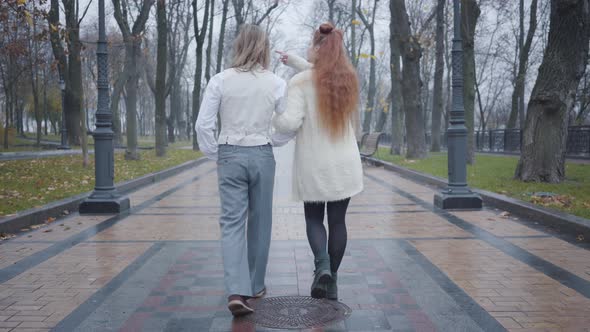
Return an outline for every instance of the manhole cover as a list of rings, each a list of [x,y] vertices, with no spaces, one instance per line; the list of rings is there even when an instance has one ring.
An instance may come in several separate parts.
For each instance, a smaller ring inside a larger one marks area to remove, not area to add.
[[[312,328],[325,326],[342,320],[351,314],[352,310],[344,304],[336,301],[325,300],[308,297],[299,297],[287,296],[285,297],[274,297],[262,299],[255,304],[255,312],[251,315],[245,316],[245,319],[262,326],[271,328],[290,329]]]

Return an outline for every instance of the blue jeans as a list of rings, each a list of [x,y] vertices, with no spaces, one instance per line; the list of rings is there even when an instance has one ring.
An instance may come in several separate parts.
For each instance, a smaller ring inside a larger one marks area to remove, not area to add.
[[[264,283],[271,237],[272,219],[272,204],[275,169],[275,163],[273,151],[270,145],[250,147],[227,145],[220,145],[218,157],[218,176],[221,205],[221,216],[220,221],[223,263],[224,267],[225,285],[227,295],[236,295],[251,296],[259,292],[265,287]]]

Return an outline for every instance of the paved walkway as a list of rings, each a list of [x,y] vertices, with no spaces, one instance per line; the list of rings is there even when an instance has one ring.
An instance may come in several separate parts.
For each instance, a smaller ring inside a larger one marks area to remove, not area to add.
[[[382,169],[367,166],[365,170],[366,191],[351,201],[348,223],[350,241],[340,274],[340,300],[354,310],[347,320],[324,330],[333,331],[590,331],[590,252],[587,246],[570,242],[512,219],[501,218],[499,211],[445,212],[432,207],[433,190],[409,181]],[[117,216],[83,217],[75,215],[0,244],[0,331],[201,331],[267,331],[232,319],[225,306],[218,226],[219,201],[217,196],[215,164],[210,162],[129,195],[133,208],[129,214]],[[278,166],[272,246],[267,279],[268,296],[308,295],[313,266],[311,253],[306,242],[302,205],[289,200],[289,149],[277,151]]]

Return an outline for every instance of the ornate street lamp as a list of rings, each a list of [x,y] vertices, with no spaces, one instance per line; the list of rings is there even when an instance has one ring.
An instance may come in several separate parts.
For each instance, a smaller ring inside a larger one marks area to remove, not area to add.
[[[108,70],[108,59],[105,26],[105,7],[104,0],[98,0],[99,12],[99,36],[97,46],[97,61],[98,73],[97,77],[98,99],[96,115],[96,129],[93,133],[95,148],[95,189],[88,199],[82,202],[79,208],[80,214],[88,214],[119,213],[129,209],[129,199],[120,195],[114,185],[114,152],[112,124],[112,114],[109,106],[110,100],[109,93]]]
[[[448,149],[448,185],[444,190],[439,193],[435,194],[434,203],[437,207],[444,209],[482,209],[482,199],[469,188],[467,182],[467,129],[465,125],[465,114],[463,100],[463,44],[461,34],[461,0],[453,0],[454,32],[452,54],[452,101],[453,105],[450,117],[450,125],[447,131]]]
[[[61,127],[60,131],[61,135],[61,143],[58,147],[58,149],[66,150],[70,148],[68,144],[67,135],[66,121],[65,112],[65,82],[64,82],[62,70],[60,68],[60,77],[59,86],[61,93],[62,118],[61,119]]]

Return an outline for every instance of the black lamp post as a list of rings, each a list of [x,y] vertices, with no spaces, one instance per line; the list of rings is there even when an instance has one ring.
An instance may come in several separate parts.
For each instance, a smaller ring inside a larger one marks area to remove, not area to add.
[[[70,149],[67,138],[66,118],[65,115],[65,84],[61,70],[60,71],[60,77],[59,86],[61,93],[61,102],[62,110],[61,127],[60,131],[61,135],[61,142],[57,149],[60,149],[65,150]]]
[[[99,12],[99,37],[97,45],[97,61],[98,73],[97,77],[98,99],[96,115],[96,129],[93,133],[95,148],[95,189],[88,199],[82,202],[79,208],[80,214],[87,214],[118,213],[129,209],[129,199],[120,195],[114,184],[114,149],[113,140],[114,134],[112,130],[112,114],[109,106],[110,100],[109,93],[108,70],[108,59],[105,26],[105,7],[104,0],[98,0]]]
[[[448,147],[448,186],[434,197],[434,204],[443,209],[482,209],[482,199],[469,188],[467,182],[467,129],[465,125],[465,115],[463,99],[463,44],[461,34],[461,0],[453,0],[454,32],[452,51],[452,101],[453,105],[450,117],[450,125],[447,131]]]

